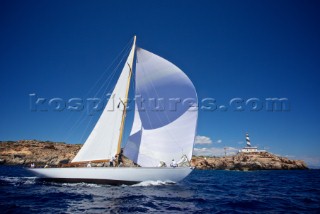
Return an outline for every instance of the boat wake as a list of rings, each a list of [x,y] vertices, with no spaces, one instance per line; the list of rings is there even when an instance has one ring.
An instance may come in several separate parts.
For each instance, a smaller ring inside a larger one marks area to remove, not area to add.
[[[141,187],[154,186],[158,186],[171,185],[176,184],[175,182],[171,181],[161,181],[159,180],[155,181],[149,180],[151,181],[144,181],[137,184],[131,185],[137,187],[137,186],[139,187],[143,186]]]
[[[94,187],[96,188],[104,186],[110,186],[108,185],[101,185],[90,183],[86,183],[82,182],[80,183],[63,183],[59,184],[62,186],[75,187]],[[56,182],[55,184],[57,184]]]
[[[88,187],[97,188],[105,186],[109,186],[111,185],[101,184],[97,184],[81,182],[82,183],[66,183],[46,182],[42,182],[36,177],[16,177],[0,176],[0,183],[10,184],[15,186],[26,185],[31,185],[39,183],[44,184],[71,187]],[[145,181],[132,185],[120,185],[122,186],[143,187],[154,186],[158,186],[173,185],[177,183],[168,180],[166,181],[157,180],[157,181],[152,180],[148,180],[150,181]]]

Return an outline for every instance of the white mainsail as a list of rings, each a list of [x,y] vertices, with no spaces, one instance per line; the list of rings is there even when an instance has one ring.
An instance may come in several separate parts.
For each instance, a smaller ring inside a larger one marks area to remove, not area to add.
[[[172,159],[178,160],[185,154],[189,160],[191,159],[195,135],[198,114],[197,107],[197,95],[194,86],[190,80],[180,69],[170,62],[152,53],[137,47],[136,79],[135,93],[143,99],[155,99],[159,109],[155,109],[148,100],[146,104],[141,100],[136,102],[135,109],[136,107],[133,125],[129,138],[124,150],[124,154],[133,161],[144,167],[153,167],[158,165],[160,161],[164,161],[168,165]]]
[[[110,159],[118,153],[118,148],[119,138],[121,141],[121,125],[124,112],[124,103],[126,102],[128,94],[128,89],[129,87],[133,61],[135,50],[135,39],[130,53],[115,87],[109,100],[104,110],[94,128],[81,149],[72,161],[73,162],[78,162]],[[119,102],[120,104],[119,109],[118,106]]]

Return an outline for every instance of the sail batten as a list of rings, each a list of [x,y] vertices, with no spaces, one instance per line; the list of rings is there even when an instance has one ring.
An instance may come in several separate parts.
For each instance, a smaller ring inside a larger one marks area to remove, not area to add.
[[[160,161],[164,161],[168,165],[172,159],[178,160],[184,155],[190,160],[192,155],[193,145],[195,136],[197,119],[198,115],[197,108],[197,97],[195,89],[189,78],[176,66],[170,62],[148,51],[137,47],[137,53],[135,94],[146,100],[148,104],[152,103],[152,99],[159,104],[154,110],[154,106],[146,105],[142,106],[136,101],[133,126],[128,141],[124,150],[124,154],[132,160],[142,166],[149,167],[153,167],[158,165]],[[176,106],[172,106],[173,99],[180,99]],[[188,99],[192,101],[186,104],[182,102]]]
[[[135,37],[134,39],[133,45],[123,69],[118,80],[110,98],[98,121],[83,146],[72,161],[73,162],[81,162],[95,160],[110,159],[118,153],[118,144],[121,143],[121,139],[124,121],[125,110],[122,109],[126,107],[124,104],[123,108],[118,108],[118,102],[127,100],[128,92],[130,81],[131,73],[131,69],[133,61],[135,49]]]

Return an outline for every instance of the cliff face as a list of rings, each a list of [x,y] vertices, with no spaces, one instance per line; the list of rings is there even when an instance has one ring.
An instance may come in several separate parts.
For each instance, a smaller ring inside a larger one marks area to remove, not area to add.
[[[260,152],[262,153],[249,154],[243,153],[239,153],[235,156],[219,157],[212,157],[208,158],[198,157],[192,157],[192,165],[198,169],[214,169],[235,170],[247,171],[250,170],[281,170],[304,169],[308,169],[307,165],[303,161],[299,160],[291,160],[287,158],[277,156],[267,152]]]
[[[81,145],[77,145],[52,142],[45,141],[47,142],[32,140],[22,140],[15,142],[0,142],[0,164],[30,165],[29,164],[34,162],[37,166],[48,164],[52,166],[56,166],[61,164],[65,164],[71,161],[77,153],[81,147]],[[199,157],[193,157],[191,161],[191,165],[198,169],[214,169],[237,170],[264,170],[287,169],[307,169],[306,165],[303,161],[297,160],[290,160],[287,158],[277,156],[264,151],[263,153],[249,154],[240,153],[234,156],[209,158]],[[129,166],[133,165],[130,161],[125,159],[125,164]]]

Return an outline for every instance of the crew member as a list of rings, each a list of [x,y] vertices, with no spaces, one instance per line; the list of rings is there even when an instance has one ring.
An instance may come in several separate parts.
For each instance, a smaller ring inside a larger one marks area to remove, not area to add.
[[[172,159],[172,161],[170,165],[170,166],[174,168],[178,166],[174,159]]]

